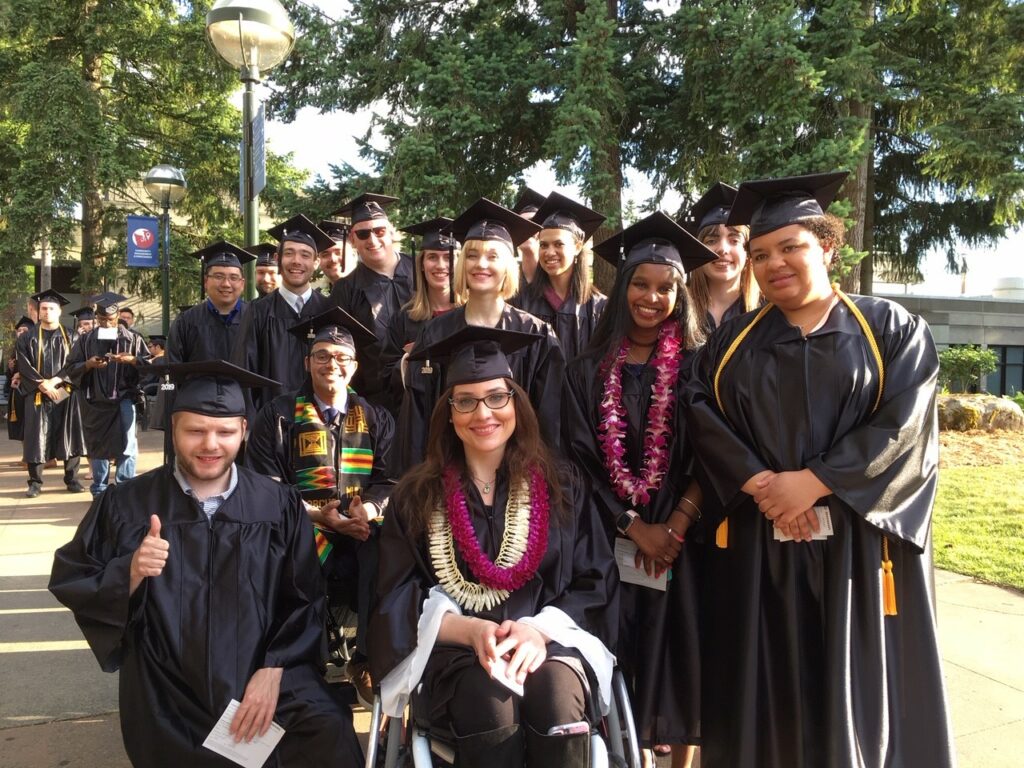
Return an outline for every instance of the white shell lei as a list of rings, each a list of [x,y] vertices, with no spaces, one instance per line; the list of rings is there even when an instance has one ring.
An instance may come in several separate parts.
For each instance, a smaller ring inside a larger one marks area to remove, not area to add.
[[[456,561],[454,540],[444,501],[432,512],[428,535],[428,546],[432,565],[442,589],[464,609],[474,612],[488,610],[505,601],[510,596],[507,590],[491,588],[466,579],[460,570]],[[526,551],[529,534],[531,508],[530,503],[529,484],[525,481],[510,492],[505,513],[505,528],[495,565],[500,568],[510,568],[520,561]]]

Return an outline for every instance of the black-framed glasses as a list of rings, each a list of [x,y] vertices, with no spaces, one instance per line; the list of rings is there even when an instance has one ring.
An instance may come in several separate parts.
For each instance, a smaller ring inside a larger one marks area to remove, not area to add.
[[[311,354],[312,359],[319,364],[328,364],[332,361],[336,362],[339,366],[346,366],[355,362],[356,358],[346,353],[341,352],[337,353],[333,353],[326,350],[319,350]]]
[[[483,397],[475,397],[467,395],[460,395],[455,397],[449,398],[449,404],[457,411],[461,413],[473,413],[482,401],[490,410],[499,410],[505,407],[514,395],[515,391],[503,391],[499,392],[493,392]]]
[[[359,240],[364,241],[369,239],[371,233],[379,239],[383,239],[389,229],[385,226],[381,226],[352,231]]]

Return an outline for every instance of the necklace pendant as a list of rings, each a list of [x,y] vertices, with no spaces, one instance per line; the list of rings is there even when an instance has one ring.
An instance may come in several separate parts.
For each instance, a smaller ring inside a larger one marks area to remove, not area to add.
[[[491,491],[492,485],[491,483],[484,483],[483,486],[483,492],[488,495]]]

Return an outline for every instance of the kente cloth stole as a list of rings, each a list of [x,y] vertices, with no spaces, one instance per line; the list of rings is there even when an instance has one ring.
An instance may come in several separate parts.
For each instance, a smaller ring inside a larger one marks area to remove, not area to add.
[[[346,509],[345,500],[361,494],[373,466],[373,445],[363,407],[355,402],[355,393],[349,388],[349,406],[340,435],[340,447],[336,442],[334,435],[324,422],[312,395],[300,394],[295,399],[292,463],[296,478],[296,484],[304,500],[319,508],[332,499],[342,499],[342,510]],[[321,564],[325,562],[333,546],[322,530],[314,526],[318,558]]]

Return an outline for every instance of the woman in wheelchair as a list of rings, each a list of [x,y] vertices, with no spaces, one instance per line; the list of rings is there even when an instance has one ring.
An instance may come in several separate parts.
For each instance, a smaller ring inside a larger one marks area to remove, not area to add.
[[[433,359],[447,359],[445,393],[431,414],[426,460],[406,474],[393,493],[382,533],[377,605],[369,625],[369,654],[373,678],[380,681],[384,713],[400,715],[411,694],[417,696],[415,717],[453,738],[458,766],[589,766],[590,725],[607,707],[614,659],[608,651],[617,618],[617,577],[612,554],[582,479],[567,467],[557,464],[541,441],[538,420],[524,390],[512,381],[506,355],[537,340],[534,335],[470,326],[424,351]]]

